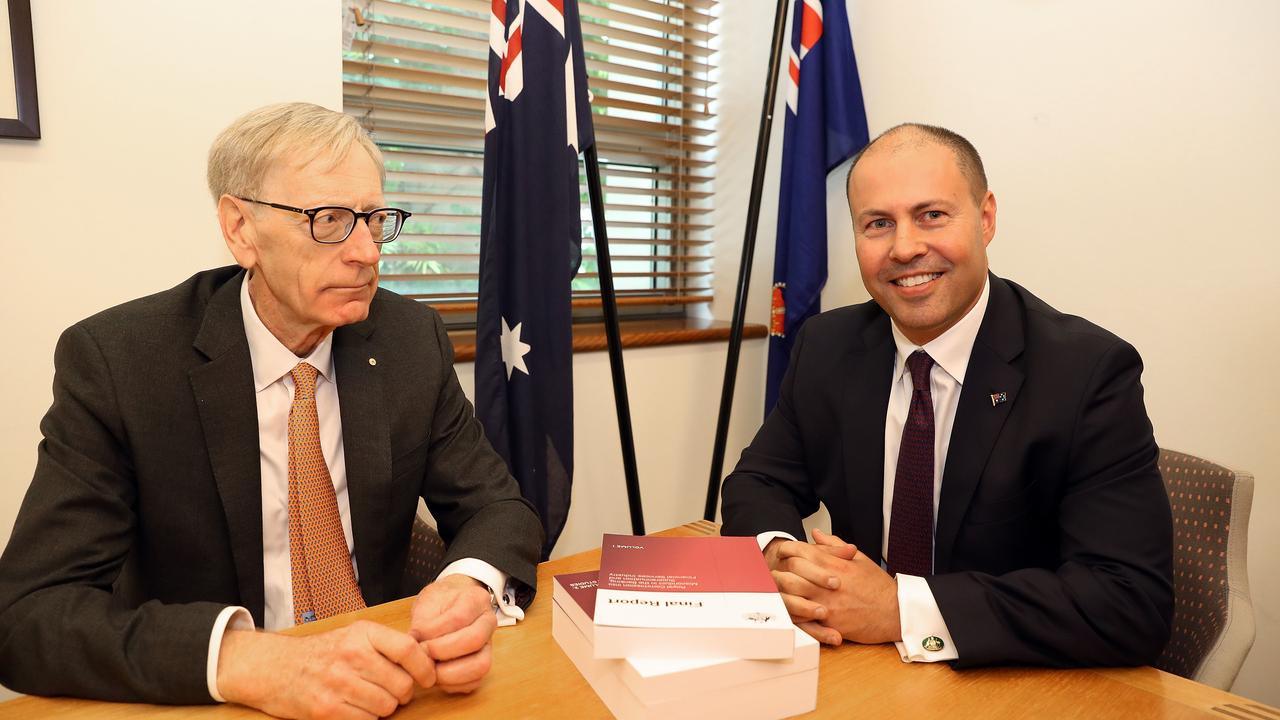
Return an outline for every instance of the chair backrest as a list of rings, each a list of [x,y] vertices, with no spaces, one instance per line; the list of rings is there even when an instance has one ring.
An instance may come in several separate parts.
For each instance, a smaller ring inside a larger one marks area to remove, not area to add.
[[[1173,519],[1175,609],[1171,639],[1156,664],[1160,669],[1223,689],[1230,689],[1254,641],[1255,627],[1247,577],[1246,558],[1249,514],[1253,491],[1253,477],[1194,456],[1161,449],[1158,463],[1171,503]]]
[[[432,582],[443,568],[446,549],[446,545],[436,530],[419,515],[414,520],[401,593],[407,596],[416,594],[421,588]]]

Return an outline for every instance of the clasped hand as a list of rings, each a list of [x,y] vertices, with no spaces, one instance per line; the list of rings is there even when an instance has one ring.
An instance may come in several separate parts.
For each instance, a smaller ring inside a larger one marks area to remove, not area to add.
[[[861,643],[880,643],[900,640],[901,634],[896,581],[854,546],[833,535],[813,529],[814,544],[777,538],[765,547],[765,558],[793,622],[808,634],[824,644],[839,645],[844,639]]]
[[[438,687],[449,693],[469,692],[478,687],[491,666],[491,638],[496,626],[488,589],[472,578],[455,574],[426,586],[414,600],[409,632],[403,632],[364,620],[332,631],[304,637],[290,637],[273,633],[230,630],[224,637],[217,670],[218,689],[227,700],[259,708],[275,716],[291,718],[383,718],[411,700],[417,687]]]

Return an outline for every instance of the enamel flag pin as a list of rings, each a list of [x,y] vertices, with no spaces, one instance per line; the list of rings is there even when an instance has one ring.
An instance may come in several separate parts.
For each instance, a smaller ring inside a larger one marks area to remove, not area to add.
[[[991,402],[993,407],[1000,404],[1007,402],[1007,392],[997,392],[990,395]]]

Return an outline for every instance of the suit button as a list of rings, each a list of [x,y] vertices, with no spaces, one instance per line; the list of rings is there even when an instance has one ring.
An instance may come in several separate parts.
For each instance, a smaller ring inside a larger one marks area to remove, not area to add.
[[[945,646],[944,640],[936,636],[928,636],[922,642],[922,647],[927,651],[934,652],[941,651]]]

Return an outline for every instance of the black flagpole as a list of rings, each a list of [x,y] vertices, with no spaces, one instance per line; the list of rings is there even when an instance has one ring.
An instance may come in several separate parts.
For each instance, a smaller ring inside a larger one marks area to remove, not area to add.
[[[596,147],[593,142],[585,151],[584,156],[593,222],[601,294],[619,430],[627,494],[633,535],[645,535],[643,515],[623,359],[614,285],[610,261],[598,158]]]
[[[730,416],[742,337],[759,216],[763,182],[766,165],[786,23],[787,0],[778,0],[765,93],[762,110],[740,267],[718,419],[716,429],[704,516],[708,522],[715,519]]]

